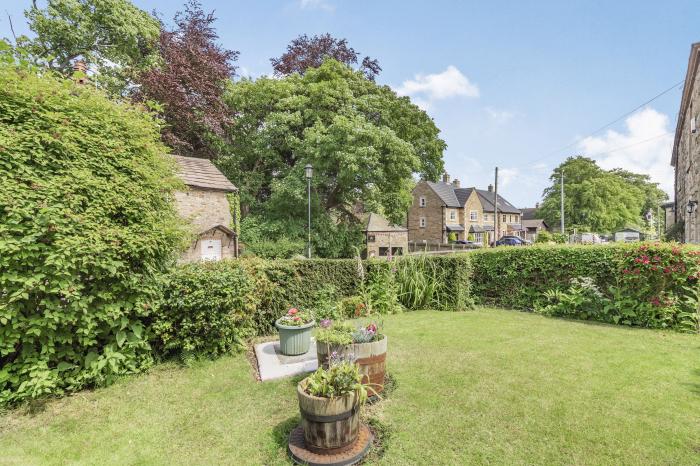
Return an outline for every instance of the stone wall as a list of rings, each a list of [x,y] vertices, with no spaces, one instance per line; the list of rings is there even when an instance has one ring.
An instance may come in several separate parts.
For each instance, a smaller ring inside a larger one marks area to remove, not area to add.
[[[393,231],[391,232],[367,232],[367,246],[366,257],[375,257],[386,256],[387,254],[381,254],[380,248],[387,248],[391,247],[392,255],[403,255],[408,253],[408,231]]]
[[[195,232],[200,232],[217,225],[221,225],[231,228],[232,218],[229,203],[226,196],[226,192],[200,189],[194,187],[185,192],[176,192],[175,197],[177,209],[180,216],[188,220],[192,223]]]
[[[434,242],[439,241],[446,242],[447,240],[444,230],[444,203],[426,182],[420,181],[413,190],[413,202],[408,213],[408,239],[411,241],[421,241],[425,240]],[[425,197],[426,201],[425,207],[420,207],[419,202],[420,197]],[[424,228],[420,227],[420,217],[426,218],[426,225]]]
[[[215,229],[200,235],[182,255],[179,260],[180,263],[191,262],[197,262],[201,260],[203,255],[202,246],[205,240],[216,240],[220,241],[221,247],[221,259],[234,258],[236,257],[236,245],[235,238],[229,236],[222,231]]]
[[[677,150],[677,157],[675,175],[677,211],[676,220],[685,222],[684,240],[687,242],[696,243],[700,242],[700,224],[698,220],[699,208],[694,214],[688,214],[686,209],[690,200],[699,201],[700,171],[700,119],[698,115],[700,111],[700,74],[697,74],[692,85],[692,89],[690,93],[690,102],[686,110]],[[697,117],[698,128],[695,133],[691,133],[690,124],[692,117]]]

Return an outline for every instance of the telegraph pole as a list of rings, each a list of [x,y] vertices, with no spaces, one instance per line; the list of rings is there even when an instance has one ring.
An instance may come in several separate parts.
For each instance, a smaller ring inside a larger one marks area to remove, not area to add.
[[[565,231],[564,208],[564,173],[562,168],[560,175],[560,223],[561,233],[565,235]]]
[[[498,195],[498,167],[495,167],[495,171],[494,194],[494,246],[496,246],[496,242],[499,238],[499,228],[498,201],[497,203]]]

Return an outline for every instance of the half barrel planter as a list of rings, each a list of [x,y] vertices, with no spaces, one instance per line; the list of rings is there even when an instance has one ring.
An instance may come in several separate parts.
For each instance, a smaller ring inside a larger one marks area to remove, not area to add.
[[[292,326],[281,324],[279,318],[274,325],[278,329],[280,340],[280,350],[282,354],[289,356],[294,356],[304,354],[308,352],[310,347],[310,340],[315,321],[309,323],[301,326]]]
[[[353,447],[360,430],[360,422],[359,418],[360,410],[359,396],[355,391],[345,395],[331,398],[316,397],[305,392],[307,378],[297,384],[297,390],[301,419],[301,425],[303,429],[306,449],[316,453],[331,455],[343,453]]]
[[[383,392],[386,369],[387,337],[385,334],[382,339],[374,342],[362,343],[356,343],[349,345],[330,345],[316,341],[317,356],[319,367],[328,368],[329,355],[335,352],[340,356],[352,355],[356,360],[359,370],[363,377],[362,382],[370,385],[368,391],[371,399],[375,395],[379,395]]]

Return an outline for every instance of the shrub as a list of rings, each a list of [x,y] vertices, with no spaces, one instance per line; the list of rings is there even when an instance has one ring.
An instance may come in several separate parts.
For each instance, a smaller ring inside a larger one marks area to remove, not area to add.
[[[117,376],[141,370],[151,364],[151,351],[142,321],[151,311],[158,292],[157,279],[171,263],[181,235],[170,192],[177,186],[171,161],[162,155],[168,151],[159,141],[159,127],[149,114],[126,104],[112,102],[93,88],[57,78],[45,71],[41,76],[0,57],[0,100],[0,230],[0,404],[112,382]]]
[[[536,240],[535,243],[547,243],[552,242],[554,241],[552,235],[552,234],[547,231],[542,231],[537,234]]]
[[[278,240],[272,241],[262,241],[245,243],[245,254],[257,257],[271,259],[290,259],[295,256],[304,254],[306,245],[300,241],[294,241],[284,238],[279,238]]]
[[[180,356],[186,359],[198,357],[215,357],[235,349],[242,348],[246,339],[256,334],[254,315],[258,309],[260,302],[259,291],[254,280],[237,261],[221,261],[185,265],[178,267],[173,271],[164,287],[162,303],[152,322],[154,337],[154,346],[160,355],[169,356]]]
[[[415,256],[405,258],[395,262],[398,290],[398,301],[407,309],[426,309],[433,308],[446,310],[451,309],[463,310],[469,308],[472,304],[472,299],[470,295],[471,269],[471,263],[466,255],[459,255],[430,257],[426,256]]]

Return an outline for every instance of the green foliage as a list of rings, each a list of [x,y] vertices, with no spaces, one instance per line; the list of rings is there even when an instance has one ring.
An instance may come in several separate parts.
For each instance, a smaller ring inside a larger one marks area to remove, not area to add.
[[[474,295],[480,302],[537,311],[545,314],[644,327],[698,331],[698,276],[700,269],[697,250],[672,244],[656,243],[642,243],[629,245],[593,246],[538,246],[477,252],[472,255],[474,267]]]
[[[554,170],[550,178],[552,184],[545,189],[543,203],[538,211],[549,225],[559,224],[560,218],[560,173],[564,172],[564,183],[565,199],[564,208],[567,227],[602,233],[609,232],[629,226],[644,226],[643,215],[651,208],[655,209],[667,196],[659,187],[657,183],[652,183],[647,175],[641,175],[618,169],[609,171],[601,169],[594,160],[580,156],[569,158]]]
[[[334,362],[332,359],[328,369],[320,368],[301,382],[305,392],[313,396],[328,398],[333,398],[349,394],[355,392],[358,396],[358,400],[361,404],[365,402],[367,398],[367,386],[362,383],[362,377],[359,371],[359,366],[349,361],[342,361]]]
[[[321,343],[333,346],[343,346],[353,344],[353,333],[355,329],[351,324],[343,322],[333,322],[329,327],[320,329],[316,336],[316,340]]]
[[[173,175],[173,162],[162,155],[168,151],[159,141],[159,128],[149,114],[125,104],[116,104],[90,86],[80,86],[47,73],[40,75],[6,62],[0,64],[0,192],[0,382],[0,404],[112,382],[119,375],[140,371],[151,363],[151,355],[143,320],[149,314],[158,295],[158,278],[172,262],[181,235],[170,192],[179,185]]]
[[[337,61],[329,60],[318,68],[307,70],[303,75],[293,74],[282,79],[262,77],[254,81],[242,80],[232,85],[227,99],[234,118],[230,131],[231,147],[216,162],[218,167],[241,188],[241,202],[246,213],[259,216],[261,223],[270,224],[270,229],[293,240],[305,239],[306,229],[307,189],[303,168],[309,162],[314,168],[312,183],[312,231],[315,255],[326,257],[351,257],[353,247],[360,245],[362,238],[353,209],[361,202],[369,210],[384,214],[395,223],[401,221],[410,204],[414,172],[435,180],[443,170],[442,154],[445,145],[433,120],[406,97],[398,97],[389,86],[380,86]]]
[[[135,6],[128,0],[49,0],[45,8],[39,8],[35,4],[25,12],[31,30],[36,34],[31,39],[25,36],[18,38],[18,47],[35,60],[66,76],[72,75],[73,60],[80,59],[85,61],[89,69],[96,72],[90,79],[113,94],[119,95],[125,93],[129,84],[138,72],[156,63],[158,59],[157,43],[160,32],[160,25],[157,19]]]
[[[536,241],[534,242],[539,243],[546,243],[553,242],[553,238],[552,234],[547,231],[541,231],[537,233]]]
[[[326,285],[319,290],[316,295],[315,303],[312,308],[312,311],[318,321],[326,319],[333,320],[341,319],[343,317],[341,308],[337,302],[336,298],[337,294],[334,285]]]
[[[456,255],[449,257],[430,257],[426,256],[408,257],[396,262],[396,281],[398,285],[398,299],[402,306],[409,310],[426,309],[454,309],[463,310],[470,307],[472,303],[469,288],[471,277],[471,264],[466,255]]]
[[[300,310],[296,308],[290,308],[285,315],[284,315],[277,320],[277,324],[286,326],[299,327],[311,324],[314,322],[314,318],[311,312],[307,311]]]
[[[457,241],[457,234],[454,232],[450,232],[448,236],[448,240],[449,242],[453,242]]]
[[[679,221],[672,225],[665,233],[665,237],[666,241],[673,241],[680,242],[684,240],[685,226],[685,221]]]
[[[567,242],[567,235],[563,233],[552,233],[551,236],[553,242],[557,244],[566,244]]]
[[[221,261],[186,265],[176,268],[170,275],[164,287],[164,293],[160,308],[154,315],[152,326],[154,337],[154,348],[162,356],[180,356],[186,359],[200,357],[215,357],[235,349],[242,348],[246,338],[255,335],[254,311],[259,307],[260,299],[254,281],[242,266],[236,262]]]
[[[399,285],[396,280],[396,268],[393,263],[385,260],[375,259],[369,259],[365,278],[361,284],[361,293],[367,306],[367,314],[390,314],[402,311],[398,299],[398,291]]]
[[[230,227],[236,234],[239,238],[241,231],[241,216],[240,195],[237,191],[233,193],[227,193],[227,198],[232,219]]]

